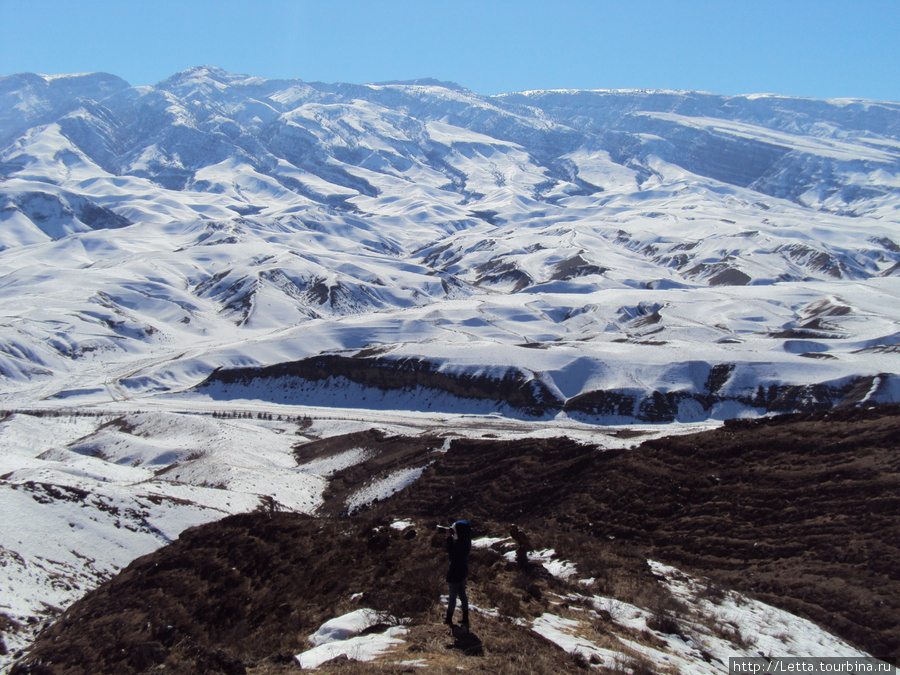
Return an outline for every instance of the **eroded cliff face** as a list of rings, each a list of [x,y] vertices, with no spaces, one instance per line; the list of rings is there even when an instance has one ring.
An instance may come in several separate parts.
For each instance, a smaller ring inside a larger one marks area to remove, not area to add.
[[[749,416],[793,412],[815,412],[855,405],[893,386],[894,375],[867,376],[812,384],[773,384],[742,390],[727,387],[736,369],[735,364],[720,364],[711,368],[703,386],[696,390],[664,391],[633,388],[590,390],[564,400],[539,374],[515,368],[464,370],[442,370],[439,364],[418,357],[392,358],[362,353],[354,356],[326,355],[271,366],[223,369],[213,372],[195,391],[217,398],[238,398],[250,396],[276,402],[310,403],[318,400],[334,402],[333,394],[343,392],[345,407],[352,407],[360,395],[370,401],[380,395],[394,395],[391,401],[403,409],[451,412],[465,402],[476,404],[483,411],[499,410],[515,416],[546,419],[562,412],[594,421],[661,423],[702,420],[722,414],[722,410],[741,411]],[[357,387],[347,394],[349,384]]]
[[[225,392],[248,388],[259,391],[263,399],[289,400],[293,391],[327,391],[347,383],[382,392],[400,392],[408,395],[411,406],[419,397],[419,406],[428,407],[430,399],[436,394],[446,394],[457,399],[484,402],[492,405],[505,406],[529,416],[538,417],[560,408],[561,404],[544,384],[532,374],[518,369],[490,369],[486,372],[442,372],[437,364],[418,358],[391,359],[374,357],[352,357],[337,355],[323,355],[295,362],[255,368],[224,369],[214,372],[197,390],[202,392],[214,389]]]
[[[819,412],[838,407],[848,407],[861,402],[868,392],[879,389],[882,380],[889,380],[894,377],[885,375],[878,377],[860,377],[839,381],[810,384],[772,384],[767,387],[760,385],[755,392],[724,394],[711,390],[704,392],[659,392],[633,392],[609,390],[590,391],[567,400],[563,407],[563,411],[594,417],[617,417],[644,422],[664,423],[693,418],[701,419],[713,415],[717,405],[733,404],[758,415],[798,412]]]

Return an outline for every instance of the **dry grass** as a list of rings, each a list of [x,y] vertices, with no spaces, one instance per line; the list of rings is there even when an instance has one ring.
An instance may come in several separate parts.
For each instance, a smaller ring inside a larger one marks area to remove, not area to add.
[[[402,648],[374,663],[334,662],[322,672],[422,672],[400,662],[422,660],[433,673],[460,667],[477,672],[505,673],[576,672],[588,666],[524,627],[544,612],[579,621],[578,633],[598,646],[622,653],[620,672],[650,672],[639,654],[629,651],[620,638],[660,649],[662,640],[650,630],[676,634],[700,618],[688,615],[646,564],[647,557],[676,562],[683,568],[703,571],[721,583],[739,583],[752,565],[755,592],[771,602],[813,615],[882,657],[897,653],[896,564],[898,437],[900,407],[897,412],[849,419],[839,443],[826,433],[842,427],[813,418],[731,425],[707,434],[658,440],[626,453],[603,453],[556,439],[530,439],[520,442],[456,441],[414,485],[371,509],[368,517],[314,518],[275,512],[240,515],[184,533],[176,543],[142,559],[70,609],[65,618],[45,632],[16,674],[150,673],[163,664],[170,674],[244,672],[277,675],[298,670],[293,655],[310,647],[306,637],[328,619],[364,606],[410,619],[410,637]],[[529,533],[535,549],[552,548],[579,568],[578,578],[593,577],[590,586],[554,579],[539,565],[507,561],[498,550],[473,550],[468,588],[470,603],[500,615],[471,614],[472,634],[453,634],[442,624],[445,560],[441,539],[431,540],[434,521],[445,522],[450,510],[468,515],[478,536],[505,536],[513,520]],[[613,625],[614,603],[607,610],[579,597],[586,593],[616,598],[650,612],[647,632]],[[406,448],[395,438],[383,440],[381,458],[387,468],[427,450],[422,444]],[[737,626],[710,624],[708,630],[745,649],[754,641]],[[418,524],[413,538],[388,526],[399,515]],[[728,594],[712,581],[700,593],[712,602],[721,602]],[[334,446],[307,446],[306,451],[335,452]],[[53,671],[42,670],[38,660],[53,661]],[[772,478],[771,486],[752,479],[758,474]]]
[[[515,441],[459,440],[413,485],[378,508],[425,517],[443,518],[461,508],[471,517],[493,518],[561,537],[570,530],[622,544],[599,552],[608,559],[578,559],[577,547],[553,546],[578,562],[583,575],[594,577],[601,594],[633,594],[635,604],[642,604],[639,586],[631,591],[614,569],[630,543],[646,546],[650,556],[709,577],[720,584],[752,594],[755,598],[808,618],[880,658],[900,663],[900,580],[895,573],[900,563],[900,452],[900,404],[872,408],[729,422],[717,430],[648,441],[631,451],[602,451],[562,439],[520,439]],[[718,591],[712,588],[709,600],[715,601]]]

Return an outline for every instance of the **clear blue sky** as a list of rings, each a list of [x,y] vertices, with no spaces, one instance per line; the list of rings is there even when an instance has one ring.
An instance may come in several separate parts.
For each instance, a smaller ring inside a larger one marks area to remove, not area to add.
[[[0,0],[0,74],[104,71],[116,74],[135,85],[152,84],[193,65],[214,65],[236,73],[314,81],[359,83],[425,77],[452,80],[482,94],[545,88],[665,88],[702,90],[725,94],[764,92],[817,97],[858,97],[900,101],[900,0],[420,0],[257,0],[253,2],[190,0]]]

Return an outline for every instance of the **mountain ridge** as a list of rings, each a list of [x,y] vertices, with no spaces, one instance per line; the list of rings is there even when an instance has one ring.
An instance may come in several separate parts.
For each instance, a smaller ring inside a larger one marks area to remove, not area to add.
[[[674,360],[706,361],[711,369],[732,365],[744,398],[758,386],[808,386],[897,373],[889,357],[900,331],[893,307],[900,257],[895,225],[900,202],[900,105],[761,96],[727,97],[692,92],[550,91],[485,96],[432,80],[364,85],[265,79],[200,65],[144,88],[102,75],[40,78],[24,88],[10,75],[0,105],[0,291],[8,305],[0,330],[3,397],[60,400],[113,390],[128,397],[194,390],[213,370],[239,366],[263,367],[376,346],[459,373],[509,366],[560,383],[579,358],[610,364],[609,373],[573,395],[635,388],[641,398],[704,395],[701,375],[671,379]],[[846,308],[843,314],[811,315],[818,303]],[[56,291],[57,283],[79,289],[67,302]],[[313,351],[299,335],[308,330],[323,346]],[[734,406],[710,415],[759,414]],[[51,85],[70,93],[53,104]]]

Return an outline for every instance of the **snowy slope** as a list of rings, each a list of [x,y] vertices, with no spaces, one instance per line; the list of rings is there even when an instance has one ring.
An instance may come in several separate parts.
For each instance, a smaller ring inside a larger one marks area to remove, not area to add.
[[[98,402],[190,390],[219,369],[288,363],[320,355],[377,348],[388,366],[399,358],[416,358],[450,377],[517,377],[536,382],[554,402],[549,411],[575,407],[579,415],[644,419],[645,401],[666,396],[669,411],[657,421],[765,413],[772,402],[747,405],[748,395],[762,387],[823,385],[816,405],[833,405],[855,388],[897,371],[900,180],[900,106],[890,102],[798,99],[772,96],[725,97],[688,92],[533,92],[487,97],[434,81],[356,85],[267,80],[198,66],[150,87],[130,88],[112,75],[0,77],[0,402],[10,407],[33,401]],[[295,404],[320,399],[338,405],[516,412],[516,406],[429,388],[356,392],[321,379],[257,386]],[[611,415],[578,398],[598,391],[630,399]],[[885,376],[873,391],[881,401],[896,397],[896,381]],[[216,397],[257,397],[253,389],[216,391]],[[710,390],[707,376],[728,371],[731,377]]]
[[[568,617],[546,612],[530,622],[530,628],[568,652],[580,655],[588,663],[605,666],[613,671],[623,667],[637,668],[649,664],[656,671],[664,672],[668,669],[705,675],[729,672],[729,658],[755,658],[766,664],[772,657],[785,658],[840,657],[860,659],[872,657],[809,621],[734,592],[722,592],[722,597],[711,600],[704,597],[710,581],[692,577],[675,568],[653,561],[647,561],[675,598],[682,603],[683,623],[675,634],[659,627],[660,610],[652,611],[612,597],[572,595],[566,596],[565,600],[582,602],[587,608],[568,613]],[[615,636],[614,648],[600,647],[592,639],[599,631],[590,629],[601,613],[610,618]]]
[[[7,415],[0,423],[0,503],[5,517],[0,553],[0,611],[15,623],[12,630],[4,630],[4,642],[11,655],[28,642],[33,634],[63,609],[136,558],[174,540],[186,528],[259,507],[268,499],[282,508],[311,513],[321,502],[325,478],[298,468],[290,450],[301,440],[295,422],[213,418],[163,413],[136,413],[127,415],[90,414],[53,416]]]

